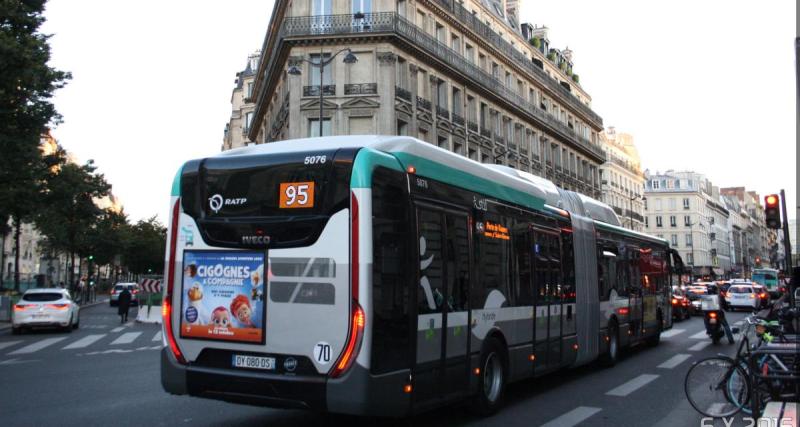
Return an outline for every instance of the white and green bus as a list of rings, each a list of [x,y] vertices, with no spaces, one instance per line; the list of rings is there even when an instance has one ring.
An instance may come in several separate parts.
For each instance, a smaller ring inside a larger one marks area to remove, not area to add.
[[[752,272],[751,279],[752,281],[765,287],[770,294],[772,298],[777,298],[782,294],[778,276],[779,276],[779,270],[770,268],[754,268]]]
[[[171,393],[276,407],[301,408],[351,414],[404,416],[462,399],[474,399],[476,410],[489,415],[500,407],[507,383],[601,360],[612,366],[624,348],[642,344],[658,345],[661,331],[671,327],[671,271],[682,272],[682,263],[665,240],[621,228],[613,210],[594,199],[555,187],[550,181],[503,166],[482,164],[413,138],[394,136],[342,136],[284,141],[242,148],[185,163],[173,182],[167,252],[161,368],[163,388]]]

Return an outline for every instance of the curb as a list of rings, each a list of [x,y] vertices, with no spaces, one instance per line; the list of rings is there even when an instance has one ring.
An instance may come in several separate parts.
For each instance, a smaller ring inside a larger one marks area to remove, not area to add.
[[[103,300],[99,300],[95,302],[80,306],[80,309],[88,308],[91,307],[106,303],[108,303],[109,299],[105,299]],[[12,327],[10,322],[2,322],[4,323],[0,323],[0,331],[3,331],[11,329]]]

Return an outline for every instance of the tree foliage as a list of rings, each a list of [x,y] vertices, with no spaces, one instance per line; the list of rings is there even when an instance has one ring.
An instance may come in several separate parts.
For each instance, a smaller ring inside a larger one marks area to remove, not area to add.
[[[125,236],[126,246],[123,258],[130,272],[137,274],[163,274],[165,248],[166,246],[166,229],[154,216],[146,220],[141,220],[129,227]]]

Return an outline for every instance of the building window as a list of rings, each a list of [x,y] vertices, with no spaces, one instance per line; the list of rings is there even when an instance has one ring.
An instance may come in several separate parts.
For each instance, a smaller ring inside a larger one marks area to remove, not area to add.
[[[671,237],[671,243],[673,247],[677,247],[678,245],[678,235],[676,234],[672,234]]]
[[[645,227],[648,228],[649,228],[649,217],[646,216],[644,217],[645,221]]]
[[[315,16],[332,15],[332,0],[312,0],[312,14]]]
[[[684,216],[684,225],[687,226],[691,226],[691,217],[689,216]]]
[[[474,49],[470,44],[466,43],[465,44],[465,55],[467,59],[469,62],[474,64],[475,60],[474,55]]]
[[[407,5],[405,0],[398,0],[396,9],[399,16],[405,18],[406,16],[406,9]]]
[[[253,112],[250,112],[246,113],[244,122],[243,127],[243,132],[246,133],[250,130],[252,123],[253,116]]]
[[[250,98],[252,97],[253,89],[253,85],[255,85],[251,82],[247,82],[246,98]]]
[[[332,85],[332,70],[331,63],[328,63],[322,67],[322,85]],[[320,84],[320,66],[311,66],[311,73],[309,73],[309,85],[316,86]],[[323,61],[330,59],[330,54],[311,54],[310,57],[310,61],[314,64],[320,64],[321,57]]]
[[[477,123],[477,106],[476,108],[477,103],[475,98],[471,96],[468,96],[467,99],[468,99],[467,103],[468,107],[468,120],[473,123]]]
[[[464,155],[464,151],[463,144],[459,143],[458,143],[454,141],[453,144],[453,152],[460,155]]]
[[[438,80],[437,85],[437,106],[438,106],[446,110],[448,109],[447,88],[447,83],[442,80]]]
[[[427,130],[420,128],[418,130],[418,139],[428,142],[428,134]]]
[[[655,211],[661,211],[662,209],[662,201],[660,198],[656,198],[658,199],[655,199]]]
[[[685,237],[685,242],[686,246],[692,246],[693,244],[692,238],[692,234],[686,234]]]
[[[492,62],[492,71],[491,71],[493,79],[499,80],[499,68],[500,68],[498,64],[494,62]]]
[[[461,52],[461,46],[460,39],[457,35],[453,34],[451,34],[451,49],[456,52],[460,54]]]
[[[309,137],[320,137],[320,127],[318,118],[310,118],[308,122],[308,133]],[[322,123],[322,136],[331,136],[331,118],[323,118]]]
[[[685,210],[689,210],[690,208],[690,199],[688,198],[683,198],[683,209]]]
[[[453,113],[459,116],[463,116],[462,110],[463,108],[463,101],[461,97],[461,90],[453,86],[452,91],[452,105],[453,103],[452,109]]]
[[[446,45],[446,29],[443,25],[438,22],[437,21],[435,25],[436,31],[436,37],[438,41],[444,45]]]
[[[407,136],[408,134],[408,123],[402,120],[397,120],[397,134],[401,136]]]
[[[669,205],[669,209],[672,211],[676,210],[676,200],[673,198],[669,198],[668,201]]]
[[[675,227],[677,226],[676,217],[677,216],[670,216],[670,225],[671,227]]]
[[[364,13],[372,13],[372,0],[352,0],[352,13],[354,14],[359,12]]]
[[[408,65],[406,60],[398,56],[397,61],[397,83],[396,81],[397,86],[403,89],[408,89]]]
[[[659,227],[663,227],[662,218],[661,216],[656,216],[656,226]]]
[[[447,136],[438,136],[438,146],[443,149],[450,150],[449,144],[449,140]]]
[[[653,189],[659,189],[659,181],[657,180],[653,180],[651,183]]]
[[[687,264],[692,265],[694,265],[694,257],[692,253],[688,253],[687,256]]]

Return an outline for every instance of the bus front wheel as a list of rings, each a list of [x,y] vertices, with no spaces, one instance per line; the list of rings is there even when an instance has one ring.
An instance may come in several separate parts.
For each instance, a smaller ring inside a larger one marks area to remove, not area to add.
[[[506,383],[507,370],[504,348],[500,341],[495,338],[489,338],[485,344],[481,353],[480,366],[480,382],[478,395],[474,407],[479,415],[488,416],[496,413],[502,404]]]
[[[610,367],[614,366],[617,362],[619,358],[619,345],[618,328],[615,322],[609,324],[607,337],[608,341],[608,351],[600,358],[600,362],[603,366]]]

